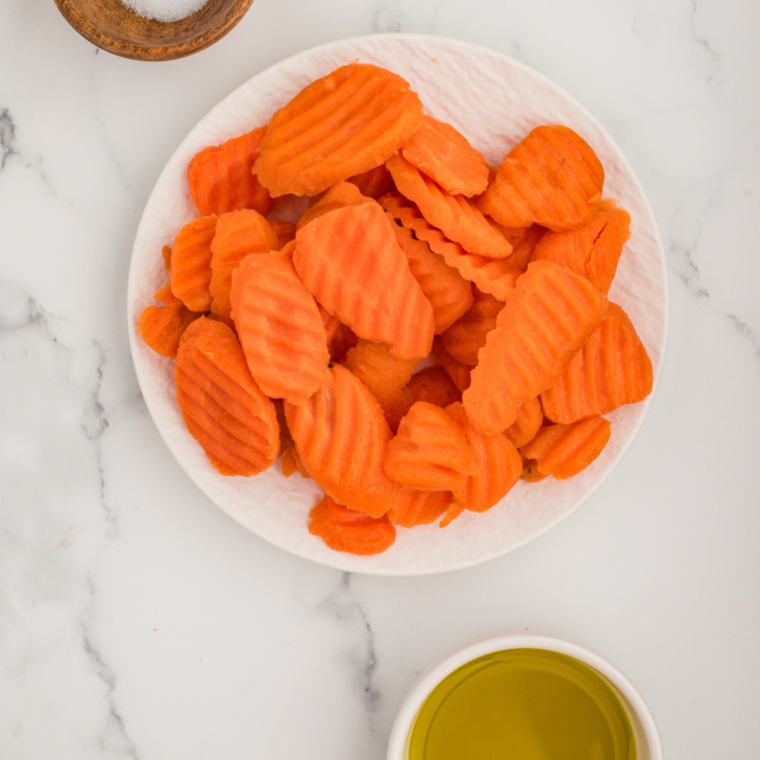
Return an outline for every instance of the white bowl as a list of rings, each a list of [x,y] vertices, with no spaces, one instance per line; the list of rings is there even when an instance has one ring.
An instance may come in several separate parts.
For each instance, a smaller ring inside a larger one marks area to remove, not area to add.
[[[420,709],[431,692],[445,677],[472,660],[493,653],[511,649],[526,648],[552,651],[572,657],[591,667],[604,678],[626,709],[635,737],[638,760],[664,760],[662,744],[654,718],[640,693],[622,672],[598,655],[577,645],[564,640],[542,635],[514,634],[483,639],[470,644],[448,656],[423,673],[405,698],[392,729],[387,752],[387,760],[407,760],[411,730]]]

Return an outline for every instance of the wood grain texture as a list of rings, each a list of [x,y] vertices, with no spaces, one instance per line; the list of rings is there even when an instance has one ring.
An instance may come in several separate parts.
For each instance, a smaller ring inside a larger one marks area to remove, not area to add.
[[[57,6],[70,25],[85,38],[101,49],[119,56],[138,60],[155,61],[178,59],[193,54],[213,44],[229,32],[245,14],[254,0],[210,0],[196,12],[185,18],[171,22],[164,22],[139,16],[120,2],[112,0],[55,0]]]

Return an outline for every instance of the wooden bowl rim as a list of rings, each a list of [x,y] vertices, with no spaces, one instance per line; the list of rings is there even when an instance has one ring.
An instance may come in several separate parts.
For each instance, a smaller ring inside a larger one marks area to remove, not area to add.
[[[83,37],[99,48],[118,56],[135,60],[150,61],[163,61],[174,60],[191,55],[212,45],[232,30],[244,16],[252,4],[253,0],[238,0],[217,24],[196,37],[180,43],[157,46],[140,46],[113,39],[94,27],[88,19],[69,0],[55,0],[56,6],[69,24]]]

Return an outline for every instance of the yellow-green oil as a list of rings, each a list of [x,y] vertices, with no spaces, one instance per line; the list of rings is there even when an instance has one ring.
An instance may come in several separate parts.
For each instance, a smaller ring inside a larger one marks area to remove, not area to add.
[[[457,669],[438,684],[421,707],[412,729],[409,744],[409,760],[636,760],[635,738],[625,708],[606,680],[593,669],[572,657],[546,650],[525,648],[501,651],[478,658]]]

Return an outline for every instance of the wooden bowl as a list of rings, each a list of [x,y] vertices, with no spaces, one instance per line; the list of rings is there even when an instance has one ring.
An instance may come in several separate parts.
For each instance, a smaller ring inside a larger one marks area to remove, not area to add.
[[[60,11],[72,27],[84,37],[100,48],[114,54],[132,59],[153,61],[170,60],[188,56],[213,44],[230,31],[246,13],[254,0],[210,0],[195,13],[177,21],[165,22],[141,17],[118,0],[55,0]]]

